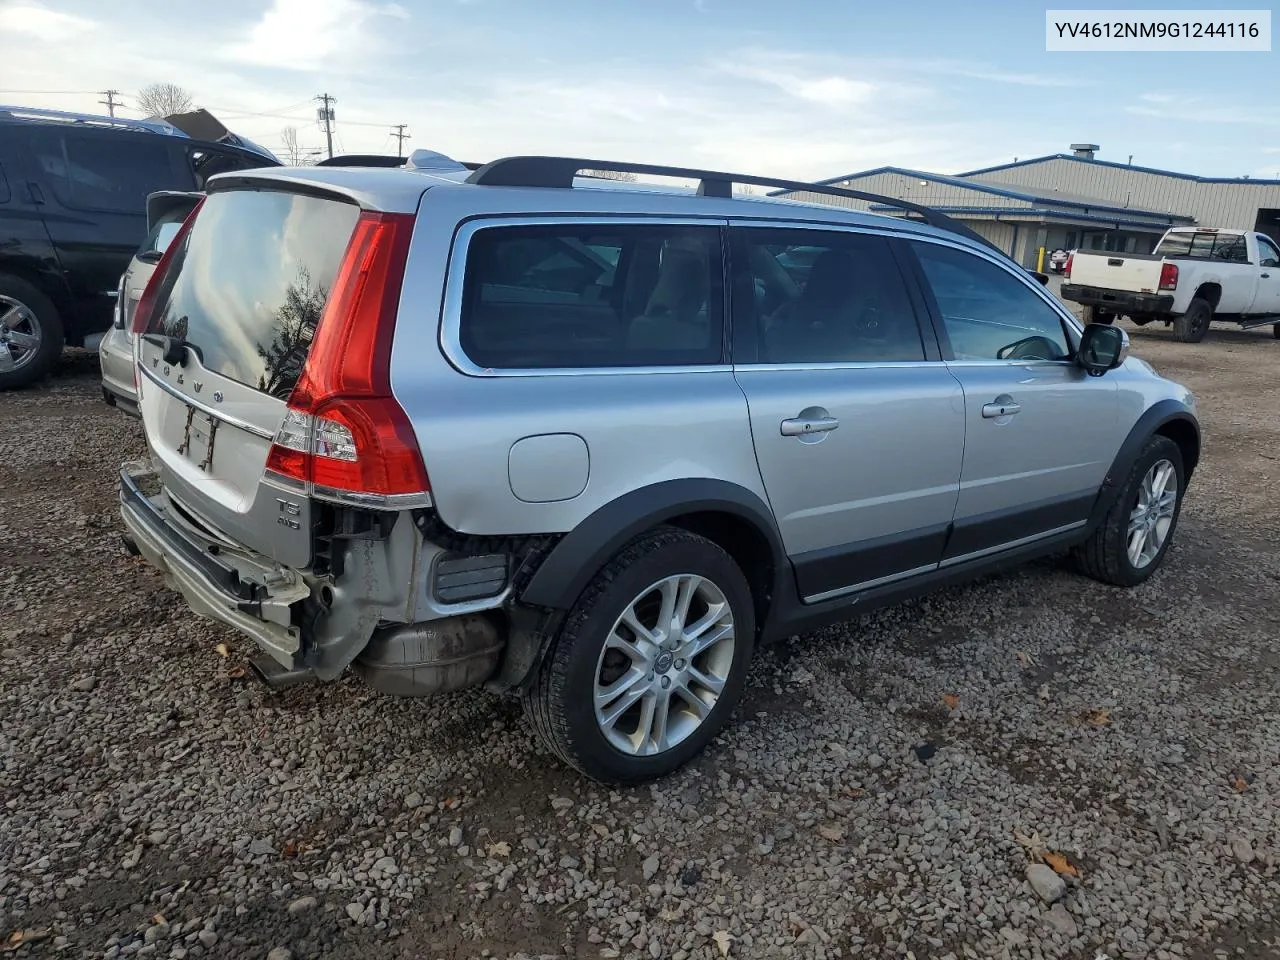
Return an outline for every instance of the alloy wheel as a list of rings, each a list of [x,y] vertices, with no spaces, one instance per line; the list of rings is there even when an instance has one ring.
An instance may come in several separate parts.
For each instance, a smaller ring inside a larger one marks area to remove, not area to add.
[[[595,718],[601,732],[614,748],[631,756],[651,756],[669,750],[691,735],[711,713],[725,687],[734,659],[735,638],[733,613],[724,592],[709,579],[693,574],[677,574],[657,581],[632,600],[610,630],[597,664],[594,691]]]
[[[1150,467],[1139,486],[1136,504],[1130,514],[1127,537],[1127,553],[1129,561],[1135,569],[1144,569],[1155,559],[1166,542],[1173,524],[1178,495],[1177,471],[1169,459],[1160,459]]]
[[[34,360],[38,354],[42,341],[42,329],[34,312],[22,302],[11,297],[0,295],[0,373],[10,373],[21,369]]]

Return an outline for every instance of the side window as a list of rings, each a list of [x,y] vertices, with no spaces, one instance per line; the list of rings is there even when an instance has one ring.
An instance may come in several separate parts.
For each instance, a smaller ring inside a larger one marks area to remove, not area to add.
[[[723,303],[720,231],[716,227],[634,224],[612,225],[562,224],[543,226],[486,227],[474,233],[467,251],[459,336],[463,351],[478,366],[496,369],[574,368],[711,364],[723,361]]]
[[[136,254],[140,258],[152,262],[158,262],[182,226],[189,209],[184,207],[166,213],[157,220]]]
[[[188,149],[187,155],[193,181],[197,190],[204,190],[208,179],[216,174],[263,167],[268,164],[266,160],[254,160],[242,154],[203,147]]]
[[[735,322],[758,330],[760,363],[813,363],[918,361],[926,359],[919,327],[904,281],[886,238],[876,235],[787,228],[743,228],[736,232],[742,239],[753,298],[746,303],[735,302]]]
[[[1215,238],[1211,258],[1233,262],[1247,263],[1248,259],[1245,239],[1244,235],[1226,235],[1220,234]]]
[[[1265,267],[1280,267],[1280,249],[1273,243],[1262,237],[1258,237],[1260,266]]]
[[[1058,314],[1026,284],[990,261],[954,248],[932,243],[912,242],[938,306],[956,360],[1006,359],[1011,360],[1067,360],[1069,349],[1065,330]]]
[[[34,159],[59,202],[70,208],[111,212],[139,213],[145,210],[146,197],[150,192],[174,186],[174,175],[170,160],[168,138],[144,136],[123,136],[101,137],[88,134],[50,130],[37,132],[33,137]]]

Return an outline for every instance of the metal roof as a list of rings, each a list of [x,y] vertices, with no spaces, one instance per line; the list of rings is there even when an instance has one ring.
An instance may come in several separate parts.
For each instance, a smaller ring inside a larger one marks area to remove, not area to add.
[[[885,173],[890,173],[1030,203],[1083,209],[1083,216],[1094,212],[1149,217],[1169,222],[1175,221],[1194,222],[1194,217],[1133,207],[1121,207],[1097,198],[1080,195],[1063,194],[1058,191],[1038,191],[1025,187],[970,180],[960,176],[938,174],[892,166],[883,166],[872,169],[815,182],[824,185],[832,185]],[[776,191],[773,195],[783,194],[789,191]]]
[[[1153,229],[1162,231],[1168,227],[1172,227],[1174,220],[1193,222],[1193,218],[1176,215],[1160,214],[1161,223],[1118,216],[1106,216],[1099,214],[1077,213],[1061,209],[1048,209],[1032,207],[972,207],[949,205],[932,205],[931,209],[954,216],[972,215],[991,216],[998,220],[1021,220],[1026,218],[1055,219],[1077,222],[1096,223],[1142,229]],[[869,208],[872,212],[883,212],[889,215],[895,215],[892,207],[873,205]],[[1196,229],[1192,227],[1180,229]]]
[[[1280,185],[1280,180],[1245,177],[1206,177],[1161,169],[1111,161],[1080,157],[1069,154],[1053,154],[972,170],[956,175],[963,178],[1033,165],[1054,160],[1066,160],[1079,163],[1176,178],[1200,183],[1217,184]]]

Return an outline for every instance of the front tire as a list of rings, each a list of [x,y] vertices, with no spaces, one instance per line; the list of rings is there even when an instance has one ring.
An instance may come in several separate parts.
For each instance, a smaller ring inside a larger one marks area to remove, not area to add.
[[[1213,315],[1213,307],[1208,301],[1202,298],[1195,298],[1190,303],[1185,313],[1175,318],[1173,325],[1175,341],[1194,343],[1202,341],[1208,331]]]
[[[1120,492],[1104,519],[1087,541],[1072,552],[1077,568],[1092,579],[1117,586],[1132,587],[1144,582],[1158,569],[1171,543],[1176,529],[1186,485],[1184,462],[1178,445],[1166,436],[1154,435],[1147,440],[1133,464]]]
[[[714,542],[676,528],[662,527],[641,536],[622,549],[593,578],[567,616],[522,696],[525,711],[543,742],[565,762],[593,779],[612,784],[640,783],[671,773],[701,751],[723,726],[741,694],[755,638],[754,604],[747,580],[733,559]]]
[[[60,356],[63,346],[63,326],[56,307],[39,289],[21,278],[10,275],[0,275],[0,391],[25,387],[46,375]]]

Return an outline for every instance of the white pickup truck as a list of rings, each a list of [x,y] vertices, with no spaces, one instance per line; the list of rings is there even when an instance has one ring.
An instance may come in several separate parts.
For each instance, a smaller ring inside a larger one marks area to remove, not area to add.
[[[1237,322],[1245,329],[1271,324],[1275,338],[1280,339],[1280,246],[1264,233],[1202,227],[1176,227],[1166,232],[1151,255],[1076,250],[1068,257],[1060,296],[1086,306],[1086,321],[1109,323],[1118,315],[1128,316],[1137,325],[1160,321],[1173,326],[1175,340],[1198,343],[1204,337],[1212,320]]]

